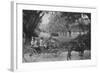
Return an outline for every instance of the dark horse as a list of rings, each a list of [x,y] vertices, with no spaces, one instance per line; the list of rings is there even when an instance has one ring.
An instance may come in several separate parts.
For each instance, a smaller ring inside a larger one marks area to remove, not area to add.
[[[81,35],[79,36],[75,39],[69,42],[69,46],[71,47],[68,47],[68,54],[67,59],[71,59],[71,53],[72,51],[76,51],[79,52],[79,56],[82,57],[83,57],[84,53],[84,50],[91,50],[91,49],[90,45],[91,47],[90,40],[90,35],[88,34],[84,34],[86,35]]]
[[[72,51],[76,51],[79,52],[79,56],[82,57],[83,57],[85,48],[82,43],[78,43],[74,42],[73,43],[71,42],[69,46],[67,47],[68,51],[67,49],[68,53],[67,56],[67,60],[71,60],[71,53]]]

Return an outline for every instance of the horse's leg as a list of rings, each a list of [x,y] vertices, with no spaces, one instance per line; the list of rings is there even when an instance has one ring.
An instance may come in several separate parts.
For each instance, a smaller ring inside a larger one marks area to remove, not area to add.
[[[67,55],[67,60],[69,60],[68,56]]]
[[[69,59],[71,60],[71,53],[70,51]]]
[[[81,54],[78,56],[83,57],[84,53],[84,50],[81,50],[79,54]]]
[[[79,51],[79,56],[81,56],[81,51]]]
[[[73,51],[69,50],[67,56],[67,60],[71,60],[71,52]]]

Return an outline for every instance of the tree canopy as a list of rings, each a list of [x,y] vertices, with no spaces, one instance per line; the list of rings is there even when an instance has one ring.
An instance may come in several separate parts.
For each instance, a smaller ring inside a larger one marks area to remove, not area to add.
[[[56,32],[54,33],[59,32],[69,32],[71,34],[72,31],[78,30],[80,33],[80,30],[85,31],[90,31],[91,14],[89,13],[85,13],[69,12],[65,12],[51,11],[47,11],[31,10],[23,10],[23,32],[26,34],[26,38],[31,38],[31,36],[38,36],[39,32],[43,32],[41,31],[45,32],[52,33]]]

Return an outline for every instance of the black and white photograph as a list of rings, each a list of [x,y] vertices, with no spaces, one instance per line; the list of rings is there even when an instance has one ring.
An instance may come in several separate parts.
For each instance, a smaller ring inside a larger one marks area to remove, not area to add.
[[[96,16],[97,12],[95,7],[91,7],[71,6],[64,5],[40,4],[35,4],[31,2],[14,2],[13,4],[14,6],[12,14],[13,14],[12,19],[12,52],[11,50],[12,57],[11,66],[12,70],[17,71],[30,71],[36,70],[57,69],[72,67],[80,67],[95,66],[97,62],[97,55],[96,57],[98,47],[96,45],[99,43],[96,43],[97,37],[96,39],[98,33],[97,32],[95,29],[97,29],[97,21]]]
[[[31,10],[23,9],[22,12],[22,46],[23,44],[22,51],[22,58],[23,63],[35,62],[39,62],[56,61],[64,61],[81,60],[91,60],[91,13],[79,12],[74,12],[58,11],[40,10]]]

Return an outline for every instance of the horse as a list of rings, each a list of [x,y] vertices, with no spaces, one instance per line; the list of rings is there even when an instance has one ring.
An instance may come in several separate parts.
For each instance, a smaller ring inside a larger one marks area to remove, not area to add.
[[[86,45],[88,44],[83,41],[78,42],[80,41],[71,41],[68,46],[67,49],[68,49],[67,60],[70,60],[71,58],[71,53],[72,51],[76,51],[79,52],[79,56],[82,57],[84,56],[84,51],[87,50],[91,50],[87,48],[91,48]]]

